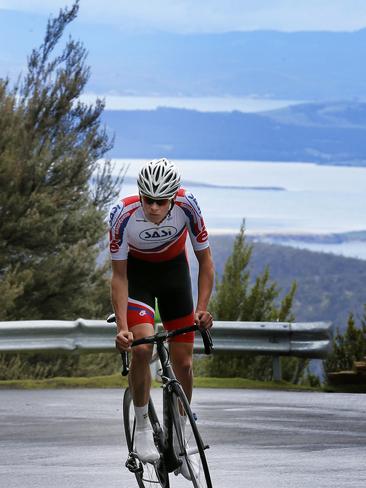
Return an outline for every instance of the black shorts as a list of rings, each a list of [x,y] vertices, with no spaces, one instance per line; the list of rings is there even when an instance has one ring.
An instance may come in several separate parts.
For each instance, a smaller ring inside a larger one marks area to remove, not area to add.
[[[194,324],[194,315],[190,273],[186,253],[184,252],[169,261],[157,262],[144,261],[129,255],[127,265],[129,299],[128,300],[128,324],[130,328],[138,324],[147,323],[154,325],[155,299],[157,302],[161,319],[166,330],[173,330]],[[174,339],[179,342],[193,342],[195,333],[187,333]]]

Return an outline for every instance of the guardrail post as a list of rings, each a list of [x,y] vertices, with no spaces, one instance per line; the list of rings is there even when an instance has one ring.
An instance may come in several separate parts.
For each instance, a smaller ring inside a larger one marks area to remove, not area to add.
[[[272,367],[273,365],[272,375],[272,379],[275,381],[281,381],[282,379],[281,363],[281,359],[280,356],[273,356],[273,360]]]

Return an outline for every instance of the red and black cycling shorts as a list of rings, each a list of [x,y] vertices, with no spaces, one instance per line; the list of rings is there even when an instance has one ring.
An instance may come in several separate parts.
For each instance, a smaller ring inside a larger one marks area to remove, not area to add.
[[[154,327],[155,299],[157,302],[161,319],[166,330],[174,330],[194,324],[194,315],[190,273],[186,255],[185,251],[173,259],[161,262],[150,262],[135,258],[129,254],[127,263],[128,285],[128,312],[127,316],[129,329],[138,324],[149,323]],[[176,342],[194,342],[194,332],[172,338]]]

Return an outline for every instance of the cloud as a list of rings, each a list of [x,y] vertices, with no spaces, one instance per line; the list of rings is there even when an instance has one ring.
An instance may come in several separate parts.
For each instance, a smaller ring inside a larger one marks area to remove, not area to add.
[[[225,0],[137,0],[133,1],[129,0],[80,0],[80,11],[79,18],[80,22],[113,24],[125,29],[149,30],[154,29],[179,32],[214,32],[270,29],[290,31],[305,30],[356,30],[366,26],[366,0]],[[74,3],[69,0],[7,0],[0,0],[0,8],[56,15],[61,7]]]

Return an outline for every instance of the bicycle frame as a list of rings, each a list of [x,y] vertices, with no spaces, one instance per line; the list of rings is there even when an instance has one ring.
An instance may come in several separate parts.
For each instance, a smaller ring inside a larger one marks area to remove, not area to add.
[[[162,341],[157,341],[157,351],[162,367],[162,372],[161,376],[163,384],[163,449],[165,465],[168,472],[172,472],[180,466],[181,461],[177,456],[173,447],[173,422],[171,408],[171,402],[169,398],[171,395],[172,389],[174,384],[180,384],[176,378],[171,364],[168,350]]]
[[[187,399],[180,383],[177,379],[170,361],[170,355],[165,342],[170,338],[184,333],[199,330],[196,325],[169,332],[163,330],[154,335],[133,341],[132,347],[138,346],[142,344],[156,344],[156,352],[161,364],[160,375],[162,380],[163,396],[163,414],[162,423],[160,423],[151,398],[149,402],[148,411],[155,441],[162,458],[159,463],[154,463],[156,475],[163,477],[172,472],[179,473],[183,461],[187,462],[187,453],[180,429],[181,415],[186,416],[192,428],[197,450],[192,449],[190,453],[199,453],[202,468],[208,487],[212,488],[206,458],[202,452],[209,447],[204,445],[195,424],[195,417],[192,413]],[[131,450],[131,442],[127,436],[130,451],[126,465],[130,471],[135,473],[139,486],[143,486],[140,481],[148,481],[143,479],[143,468],[141,464],[136,464],[137,454]],[[201,332],[206,354],[210,353],[212,349],[212,341],[208,331]],[[122,375],[127,375],[129,371],[129,362],[127,352],[122,352]],[[126,390],[124,398],[129,394],[126,406],[131,404],[131,397],[130,390]],[[181,451],[177,452],[176,445],[178,440]],[[190,475],[193,475],[191,464],[189,464]],[[124,418],[130,419],[128,412]],[[198,486],[195,480],[193,486]],[[124,404],[124,415],[125,413],[125,402]],[[141,472],[140,479],[138,473]],[[154,483],[159,482],[150,480]]]

